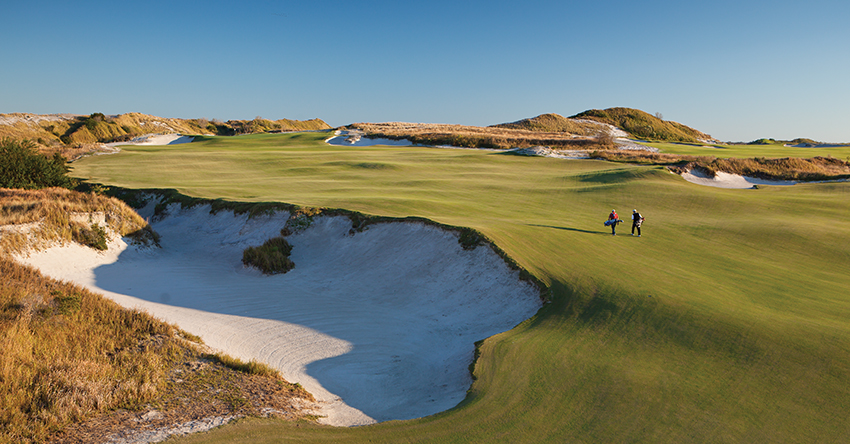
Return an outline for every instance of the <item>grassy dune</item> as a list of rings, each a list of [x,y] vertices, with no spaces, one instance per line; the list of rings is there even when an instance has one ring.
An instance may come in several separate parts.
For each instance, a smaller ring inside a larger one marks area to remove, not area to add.
[[[761,157],[774,158],[789,157],[810,158],[818,156],[827,157],[833,157],[844,160],[850,161],[850,145],[827,147],[800,147],[786,146],[782,143],[774,143],[766,145],[740,144],[714,145],[674,143],[648,143],[647,145],[660,149],[664,153],[683,155],[704,156],[711,156],[721,158],[752,158]]]
[[[353,428],[336,428],[253,419],[178,442],[598,442],[841,442],[850,434],[850,279],[850,183],[837,183],[731,190],[692,185],[661,167],[523,157],[464,150],[373,147],[332,147],[322,144],[323,133],[209,138],[192,144],[161,147],[127,147],[119,155],[92,157],[75,163],[72,176],[129,188],[175,188],[191,196],[248,201],[279,201],[302,205],[341,208],[388,216],[423,216],[446,224],[477,228],[551,288],[553,302],[516,329],[483,341],[470,396],[455,409],[428,418]],[[626,225],[615,238],[601,223],[613,207],[626,216],[635,207],[647,218],[642,239],[626,235]]]
[[[585,111],[569,118],[574,119],[590,119],[595,120],[613,125],[627,132],[633,137],[651,140],[662,141],[697,142],[711,139],[711,136],[677,122],[663,120],[659,117],[651,115],[643,111],[629,108],[616,107],[602,110],[594,109]]]
[[[354,123],[347,127],[360,130],[373,137],[396,139],[407,139],[416,144],[434,146],[444,145],[460,147],[505,149],[517,147],[522,148],[541,145],[565,149],[606,149],[607,145],[601,144],[597,137],[600,133],[599,125],[569,121],[569,127],[564,124],[559,126],[551,125],[545,128],[539,126],[520,125],[520,123],[481,127],[460,125],[393,122],[383,123]]]

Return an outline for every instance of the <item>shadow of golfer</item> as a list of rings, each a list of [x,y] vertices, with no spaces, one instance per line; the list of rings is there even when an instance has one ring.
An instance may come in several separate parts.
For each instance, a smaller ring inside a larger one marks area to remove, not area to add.
[[[546,228],[569,231],[584,233],[591,234],[606,234],[610,235],[610,232],[604,231],[596,231],[577,229],[578,228],[564,227],[547,225],[531,224],[527,224],[528,226],[532,226]]]

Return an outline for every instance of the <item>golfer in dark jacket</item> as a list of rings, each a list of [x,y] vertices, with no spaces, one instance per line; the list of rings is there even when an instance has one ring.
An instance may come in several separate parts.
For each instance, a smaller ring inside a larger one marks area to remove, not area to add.
[[[642,236],[641,235],[641,225],[644,219],[639,212],[635,209],[633,210],[632,219],[633,223],[631,233],[633,236],[637,228],[638,237]]]

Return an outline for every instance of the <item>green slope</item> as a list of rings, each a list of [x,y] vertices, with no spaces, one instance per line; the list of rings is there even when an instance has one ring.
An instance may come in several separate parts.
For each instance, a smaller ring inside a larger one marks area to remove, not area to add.
[[[712,139],[709,135],[677,122],[663,120],[640,110],[628,108],[616,107],[602,110],[594,109],[586,111],[570,117],[572,119],[590,119],[613,125],[627,132],[633,137],[650,140],[659,141],[690,142],[697,142]]]
[[[661,168],[514,156],[466,150],[375,147],[333,147],[322,144],[325,133],[209,138],[190,144],[161,147],[128,147],[119,155],[91,157],[74,163],[73,176],[130,188],[175,188],[191,196],[250,201],[273,201],[348,209],[388,216],[424,216],[443,223],[477,228],[551,288],[553,301],[520,327],[484,341],[475,371],[477,379],[465,401],[455,409],[430,417],[351,429],[251,420],[178,442],[694,442],[841,442],[850,431],[850,294],[850,183],[730,190],[693,185]],[[613,236],[601,224],[612,207],[625,216],[635,207],[647,217],[643,237]]]

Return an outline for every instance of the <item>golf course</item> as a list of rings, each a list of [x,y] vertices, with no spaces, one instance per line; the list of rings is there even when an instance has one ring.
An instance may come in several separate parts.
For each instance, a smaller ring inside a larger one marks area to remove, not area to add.
[[[389,218],[419,218],[439,225],[474,229],[541,285],[546,302],[532,317],[503,333],[479,339],[468,393],[455,407],[429,416],[353,427],[336,427],[305,420],[241,419],[211,431],[171,440],[182,443],[262,443],[283,442],[600,443],[715,442],[844,443],[850,431],[850,181],[727,189],[692,184],[662,166],[522,156],[491,150],[382,146],[333,146],[325,143],[332,131],[197,137],[190,144],[122,146],[120,153],[86,157],[71,163],[70,176],[89,183],[132,190],[174,190],[187,197],[237,203],[280,203],[309,208],[342,210]],[[729,148],[735,156],[774,157],[849,156],[848,148],[770,146],[762,153],[759,146]],[[662,153],[721,156],[722,148],[660,143]],[[641,237],[630,236],[629,218],[634,208],[646,218]],[[625,220],[614,237],[603,223],[613,208]]]

